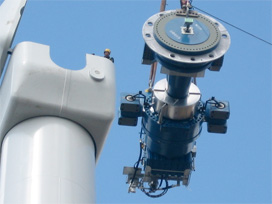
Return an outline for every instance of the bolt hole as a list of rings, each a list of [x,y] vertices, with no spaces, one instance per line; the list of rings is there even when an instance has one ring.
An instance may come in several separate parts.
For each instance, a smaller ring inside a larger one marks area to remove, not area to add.
[[[227,38],[228,36],[225,34],[222,35],[223,38]]]
[[[175,58],[175,54],[171,54],[169,55],[173,58]]]
[[[193,57],[192,56],[191,61],[195,61],[195,58]]]
[[[148,33],[147,32],[146,37],[150,37],[152,36]]]
[[[148,22],[148,25],[151,26],[154,24],[152,22]]]
[[[209,57],[212,58],[215,56],[213,54],[209,54]]]

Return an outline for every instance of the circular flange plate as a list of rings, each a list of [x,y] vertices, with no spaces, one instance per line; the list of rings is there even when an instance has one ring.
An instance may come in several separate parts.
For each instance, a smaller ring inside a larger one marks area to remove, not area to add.
[[[217,26],[209,19],[204,16],[200,15],[196,18],[196,17],[191,18],[195,21],[189,28],[193,30],[189,33],[181,31],[184,29],[186,16],[179,16],[176,12],[172,12],[167,14],[160,17],[154,24],[154,36],[158,43],[165,48],[179,53],[186,54],[199,53],[203,53],[208,52],[218,45],[221,37],[220,32]]]
[[[204,70],[205,66],[214,61],[222,57],[228,49],[230,45],[230,35],[223,25],[211,17],[198,13],[198,18],[194,17],[195,27],[199,27],[201,28],[193,29],[196,37],[191,37],[190,41],[183,40],[178,42],[180,34],[175,37],[170,35],[172,26],[175,22],[175,19],[181,19],[176,29],[181,29],[182,22],[184,21],[184,17],[176,15],[177,11],[175,10],[171,10],[155,14],[148,19],[143,26],[142,34],[146,44],[155,54],[156,59],[165,67],[183,73],[192,73]],[[196,33],[201,31],[202,28],[204,33],[207,28],[209,32],[200,36]],[[167,31],[165,26],[170,26]],[[165,18],[164,16],[169,16]],[[179,32],[174,30],[173,30],[175,32]]]

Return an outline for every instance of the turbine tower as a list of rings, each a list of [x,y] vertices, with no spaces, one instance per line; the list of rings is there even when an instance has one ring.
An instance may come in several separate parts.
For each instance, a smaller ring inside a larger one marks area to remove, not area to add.
[[[58,66],[50,59],[50,46],[29,42],[21,42],[11,50],[11,46],[27,0],[5,0],[0,7],[0,69],[2,74],[6,63],[6,70],[0,90],[0,129],[1,151],[0,204],[15,203],[35,204],[40,203],[95,203],[95,190],[94,185],[95,165],[98,159],[113,119],[115,110],[115,73],[113,63],[108,59],[86,53],[86,66],[81,70],[73,71]],[[10,53],[10,60],[6,62]]]

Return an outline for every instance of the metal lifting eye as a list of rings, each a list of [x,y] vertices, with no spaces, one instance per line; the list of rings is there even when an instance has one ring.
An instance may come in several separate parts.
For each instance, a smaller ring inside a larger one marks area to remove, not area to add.
[[[225,108],[225,104],[221,102],[218,103],[217,102],[215,106],[220,109],[221,109]]]
[[[182,34],[189,34],[193,35],[194,34],[193,27],[190,26],[192,25],[194,21],[193,18],[185,18],[184,28],[183,26],[182,29]]]
[[[135,101],[136,98],[132,95],[128,95],[124,98],[128,101]]]

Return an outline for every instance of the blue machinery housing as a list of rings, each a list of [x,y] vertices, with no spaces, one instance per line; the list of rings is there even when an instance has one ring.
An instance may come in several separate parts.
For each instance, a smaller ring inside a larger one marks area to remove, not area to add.
[[[147,93],[140,92],[135,94],[125,93],[121,95],[121,100],[119,120],[119,125],[136,126],[138,122],[138,118],[141,117],[140,152],[139,158],[134,167],[125,167],[123,173],[128,176],[129,192],[135,192],[137,187],[150,197],[158,197],[164,195],[168,189],[179,186],[181,181],[186,187],[189,183],[191,171],[195,170],[194,161],[196,154],[196,140],[200,136],[203,122],[207,122],[208,132],[215,133],[227,133],[227,123],[230,113],[229,105],[228,101],[222,101],[218,100],[213,97],[205,102],[201,101],[201,93],[197,86],[192,82],[192,78],[203,77],[206,69],[213,71],[219,71],[223,63],[224,54],[228,50],[230,43],[230,38],[228,33],[224,27],[218,22],[211,18],[198,13],[193,10],[176,10],[174,11],[167,11],[156,14],[148,19],[143,26],[143,36],[146,43],[143,56],[143,64],[151,64],[157,60],[162,66],[161,73],[166,74],[166,78],[157,82],[154,87],[150,87]],[[142,164],[142,168],[138,167]]]

